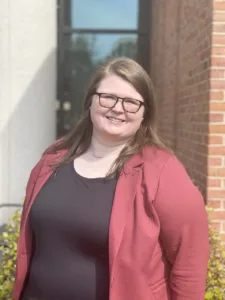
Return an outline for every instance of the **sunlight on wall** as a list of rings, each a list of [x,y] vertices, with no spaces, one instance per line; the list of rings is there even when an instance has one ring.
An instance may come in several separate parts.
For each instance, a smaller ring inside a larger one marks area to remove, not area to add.
[[[0,55],[1,59],[0,68],[1,87],[0,96],[0,224],[6,221],[14,208],[22,203],[22,199],[24,196],[26,183],[31,169],[39,158],[45,147],[54,140],[55,136],[56,65],[56,4],[54,0],[48,1],[41,0],[37,1],[33,0],[29,0],[18,3],[12,0],[8,0],[3,2],[0,13],[0,38],[2,42],[0,48]]]

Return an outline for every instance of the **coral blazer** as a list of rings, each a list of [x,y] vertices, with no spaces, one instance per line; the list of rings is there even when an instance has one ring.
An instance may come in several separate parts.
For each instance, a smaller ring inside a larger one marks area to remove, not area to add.
[[[147,147],[140,154],[136,155],[126,163],[117,183],[110,223],[109,238],[110,289],[109,300],[204,300],[205,286],[209,253],[208,222],[203,200],[199,191],[194,185],[182,165],[175,156],[165,151]],[[48,164],[64,155],[66,151],[61,151],[55,154],[44,154],[32,171],[28,182],[21,224],[21,232],[18,243],[18,251],[14,290],[12,300],[19,300],[30,267],[32,244],[32,236],[29,221],[29,213],[36,196],[54,171]]]

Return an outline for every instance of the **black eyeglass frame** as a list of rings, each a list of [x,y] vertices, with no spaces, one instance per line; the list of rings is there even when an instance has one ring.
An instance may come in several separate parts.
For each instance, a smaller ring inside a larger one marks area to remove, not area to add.
[[[110,108],[110,109],[115,107],[119,100],[121,100],[122,104],[122,106],[124,110],[125,111],[129,113],[136,113],[140,110],[141,106],[145,106],[145,103],[144,102],[137,99],[125,97],[123,98],[124,97],[119,97],[113,94],[107,93],[102,93],[97,92],[93,93],[93,95],[97,95],[99,100],[99,104],[103,107],[106,108]],[[138,107],[137,111],[133,112],[127,111],[124,106],[124,102],[126,99],[133,100],[137,101],[139,103],[139,107]],[[100,100],[102,95],[107,95],[115,97],[117,99],[115,103],[112,107],[108,107],[104,106],[101,104],[101,100]]]

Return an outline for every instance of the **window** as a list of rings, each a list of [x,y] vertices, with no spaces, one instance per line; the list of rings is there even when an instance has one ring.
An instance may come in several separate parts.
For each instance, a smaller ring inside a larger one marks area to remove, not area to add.
[[[65,134],[78,119],[81,113],[85,89],[90,77],[100,64],[110,57],[125,56],[135,59],[148,71],[149,69],[150,47],[150,0],[71,0],[58,0],[58,95],[59,103],[57,121],[58,136]]]

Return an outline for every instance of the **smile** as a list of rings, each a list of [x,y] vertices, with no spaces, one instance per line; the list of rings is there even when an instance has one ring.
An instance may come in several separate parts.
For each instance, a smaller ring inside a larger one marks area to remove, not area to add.
[[[108,120],[114,123],[122,123],[125,121],[123,120],[118,118],[112,117],[106,117]]]

